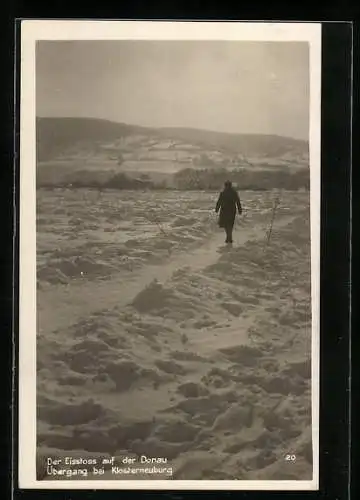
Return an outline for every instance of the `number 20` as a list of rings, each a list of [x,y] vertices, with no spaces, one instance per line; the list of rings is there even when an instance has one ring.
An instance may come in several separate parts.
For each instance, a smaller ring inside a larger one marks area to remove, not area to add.
[[[286,461],[295,462],[296,460],[296,455],[292,454],[287,454],[286,456],[285,454],[285,459]]]

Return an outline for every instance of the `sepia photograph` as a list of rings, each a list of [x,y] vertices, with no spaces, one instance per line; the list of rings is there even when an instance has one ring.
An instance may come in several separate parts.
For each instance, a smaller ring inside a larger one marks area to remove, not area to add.
[[[314,23],[199,23],[127,21],[23,21],[22,28],[21,105],[21,175],[19,461],[20,486],[41,488],[170,489],[317,489],[318,483],[320,166],[320,117],[321,25]]]

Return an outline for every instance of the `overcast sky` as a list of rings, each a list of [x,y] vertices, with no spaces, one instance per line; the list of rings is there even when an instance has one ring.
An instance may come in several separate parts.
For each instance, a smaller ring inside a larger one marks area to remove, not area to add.
[[[307,42],[269,42],[115,41],[38,41],[36,57],[37,116],[97,117],[125,123],[156,127],[193,127],[226,132],[275,134],[307,140],[309,131],[309,51]]]

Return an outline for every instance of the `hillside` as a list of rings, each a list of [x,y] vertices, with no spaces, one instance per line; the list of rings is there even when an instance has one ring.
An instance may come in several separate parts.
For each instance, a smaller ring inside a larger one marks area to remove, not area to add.
[[[79,148],[93,148],[105,141],[111,141],[123,137],[138,133],[140,128],[104,120],[80,118],[37,118],[36,123],[37,157],[39,161],[45,161],[54,159],[65,154],[76,147]]]
[[[129,162],[129,169],[137,167],[130,162],[142,162],[143,170],[153,170],[153,163],[156,162],[156,168],[162,170],[179,170],[173,164],[182,164],[206,166],[213,164],[219,165],[250,162],[257,165],[264,163],[271,165],[275,159],[279,163],[290,162],[304,165],[308,163],[308,142],[283,137],[268,135],[233,134],[186,128],[166,128],[156,129],[111,122],[106,120],[83,118],[37,118],[37,162],[60,160],[108,161],[115,165]],[[165,162],[160,167],[158,162]]]
[[[187,128],[165,128],[157,130],[161,135],[168,138],[175,137],[186,142],[191,142],[205,148],[213,148],[224,152],[239,153],[248,156],[263,156],[274,157],[281,156],[289,152],[301,155],[307,152],[307,142],[290,138],[273,135],[247,134],[234,134]]]

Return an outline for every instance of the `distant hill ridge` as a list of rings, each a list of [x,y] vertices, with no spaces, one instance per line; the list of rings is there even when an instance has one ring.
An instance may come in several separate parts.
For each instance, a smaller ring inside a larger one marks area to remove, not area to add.
[[[260,156],[277,157],[289,153],[299,156],[306,156],[308,152],[308,143],[305,141],[273,135],[249,134],[237,134],[211,131],[191,128],[152,128],[113,122],[108,120],[91,118],[77,118],[37,117],[36,121],[37,161],[45,161],[54,159],[79,146],[91,149],[96,148],[104,144],[133,136],[143,136],[149,139],[161,141],[168,140],[179,141],[212,151],[220,151],[232,154],[242,154],[246,156]]]

